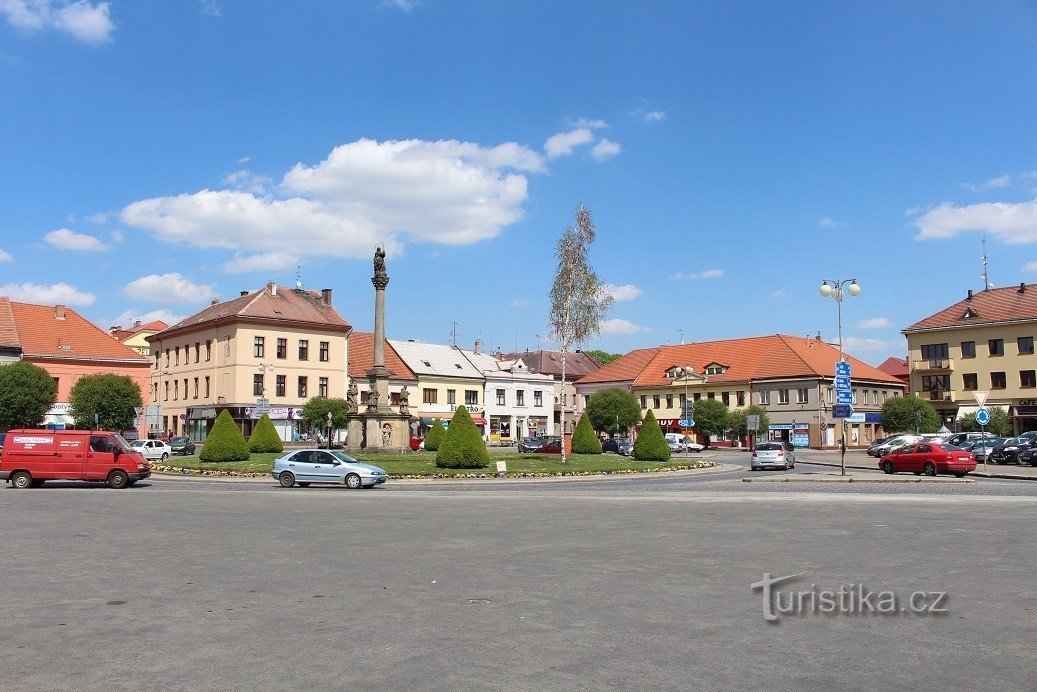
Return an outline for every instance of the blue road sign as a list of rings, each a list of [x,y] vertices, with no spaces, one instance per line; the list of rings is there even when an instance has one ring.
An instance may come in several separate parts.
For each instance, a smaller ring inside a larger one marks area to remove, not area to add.
[[[694,420],[689,418],[685,419],[680,419],[678,424],[682,427],[689,428],[694,426]]]
[[[852,404],[853,400],[852,391],[848,390],[836,390],[836,404]]]
[[[849,363],[844,360],[839,360],[835,365],[835,373],[836,375],[849,377],[851,374],[851,367]]]
[[[834,378],[834,382],[836,390],[849,390],[851,387],[851,378],[848,376],[839,375]]]
[[[849,418],[854,414],[852,407],[846,404],[837,404],[832,407],[832,414],[833,418]]]
[[[985,408],[980,408],[975,415],[976,422],[982,426],[989,424],[990,420],[990,416],[989,411]]]

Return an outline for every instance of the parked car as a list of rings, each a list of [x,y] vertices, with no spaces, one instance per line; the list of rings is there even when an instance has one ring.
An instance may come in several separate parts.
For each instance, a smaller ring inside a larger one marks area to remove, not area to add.
[[[294,486],[307,487],[312,483],[343,484],[350,489],[369,488],[385,483],[387,479],[387,472],[379,467],[359,462],[340,451],[310,448],[292,451],[276,459],[273,465],[272,474],[282,487],[289,488]]]
[[[681,453],[685,451],[684,445],[680,442],[676,440],[668,439],[667,438],[666,443],[670,450],[670,453],[673,454]]]
[[[948,443],[957,446],[962,447],[965,442],[972,442],[986,438],[995,438],[996,436],[991,433],[983,432],[961,432],[953,435],[946,439]]]
[[[536,451],[540,453],[550,453],[561,454],[562,448],[562,438],[558,436],[541,437],[541,444]]]
[[[525,437],[520,440],[518,444],[518,452],[534,452],[538,451],[542,443],[542,438],[534,437]]]
[[[1033,446],[1028,449],[1019,452],[1015,459],[1019,465],[1028,464],[1031,466],[1037,466],[1037,446]]]
[[[150,476],[151,470],[148,461],[136,451],[118,434],[100,431],[33,429],[9,430],[0,459],[0,480],[8,481],[15,489],[38,487],[48,480],[77,480],[106,482],[110,488],[124,488]]]
[[[169,433],[163,430],[149,430],[147,434],[147,439],[154,439],[159,440],[164,442],[168,442],[170,438]]]
[[[138,440],[131,443],[132,448],[146,459],[151,460],[159,460],[164,461],[170,458],[172,454],[172,450],[169,444],[160,440],[153,439],[147,440]]]
[[[689,437],[685,437],[684,444],[686,451],[698,453],[703,451],[705,448],[705,446],[692,440],[693,439]]]
[[[1018,454],[1023,451],[1030,449],[1037,441],[1033,438],[1019,437],[1007,438],[1002,444],[994,447],[989,453],[987,458],[989,462],[999,464],[1016,463]]]
[[[875,443],[870,446],[867,451],[869,455],[881,458],[892,450],[903,445],[916,443],[919,438],[913,435],[898,435],[886,439],[881,443]]]
[[[177,454],[186,456],[195,454],[196,448],[194,441],[185,436],[178,436],[170,439],[168,443],[172,454]]]
[[[628,438],[622,437],[614,437],[602,441],[602,452],[608,452],[619,453],[619,448],[622,443],[629,442]]]
[[[630,456],[633,454],[633,450],[634,442],[626,438],[622,438],[618,444],[617,451],[621,455],[626,456]]]
[[[960,478],[975,470],[976,462],[972,454],[953,445],[945,443],[920,442],[915,444],[902,447],[890,454],[885,455],[878,464],[879,468],[889,475],[903,470],[920,475],[935,476],[941,473],[950,473]]]
[[[750,470],[755,471],[767,468],[782,468],[787,470],[794,468],[795,462],[794,449],[790,443],[778,441],[760,443],[752,450]]]
[[[418,451],[424,448],[424,438],[417,437],[412,435],[409,439],[409,446],[412,451]]]

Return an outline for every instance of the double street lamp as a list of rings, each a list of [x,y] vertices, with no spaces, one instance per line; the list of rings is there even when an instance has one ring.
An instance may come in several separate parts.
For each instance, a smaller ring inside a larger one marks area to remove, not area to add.
[[[842,316],[841,311],[844,293],[852,297],[859,295],[862,289],[855,279],[837,280],[825,279],[819,288],[819,292],[822,297],[833,298],[837,303],[838,325],[838,339],[839,361],[843,360]],[[841,452],[841,475],[845,475],[846,423],[846,418],[842,419],[840,444]]]

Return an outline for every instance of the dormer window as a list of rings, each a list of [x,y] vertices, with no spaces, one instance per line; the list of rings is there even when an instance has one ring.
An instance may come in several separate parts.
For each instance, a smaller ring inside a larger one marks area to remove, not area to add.
[[[707,366],[705,370],[705,375],[723,375],[726,369],[723,365],[714,363]]]
[[[974,311],[971,307],[967,307],[963,315],[963,319],[975,318],[978,317],[978,313]]]

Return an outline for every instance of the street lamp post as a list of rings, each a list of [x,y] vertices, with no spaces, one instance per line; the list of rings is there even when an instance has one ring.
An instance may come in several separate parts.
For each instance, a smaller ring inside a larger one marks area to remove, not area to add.
[[[333,421],[333,416],[331,411],[327,411],[328,436],[328,450],[331,450],[331,441]]]
[[[838,327],[838,341],[839,359],[841,362],[844,358],[843,352],[842,323],[841,309],[844,291],[852,297],[859,295],[861,288],[855,279],[837,280],[825,279],[819,288],[820,296],[833,298],[837,303]],[[843,417],[841,425],[840,449],[841,453],[841,475],[845,475],[846,421]]]

